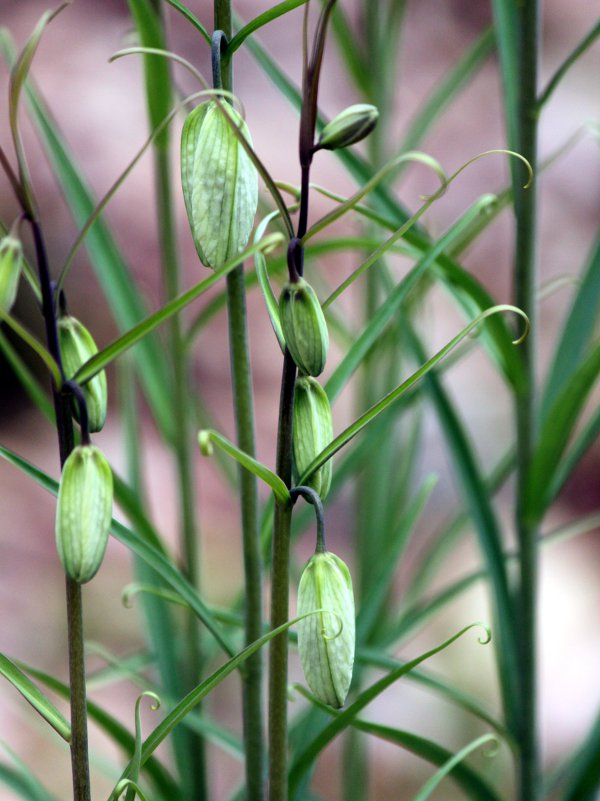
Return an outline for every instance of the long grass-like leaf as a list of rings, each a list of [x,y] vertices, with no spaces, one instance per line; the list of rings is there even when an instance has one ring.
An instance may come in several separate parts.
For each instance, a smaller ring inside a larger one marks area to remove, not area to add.
[[[10,682],[33,708],[45,719],[66,742],[70,742],[71,736],[71,728],[69,723],[54,705],[9,658],[0,653],[0,674]]]
[[[144,59],[144,81],[150,126],[153,130],[162,122],[169,112],[171,104],[171,81],[168,61],[146,55]],[[149,0],[128,0],[129,8],[136,27],[141,45],[148,48],[166,49],[166,42],[163,27],[157,10]],[[169,141],[169,132],[166,126],[155,139],[155,147],[167,149]]]
[[[156,749],[193,708],[228,676],[249,658],[272,639],[288,630],[290,626],[295,625],[301,618],[295,618],[269,632],[245,648],[229,660],[195,688],[178,703],[146,739],[142,747],[141,766],[148,760]],[[120,779],[127,779],[130,775],[130,765]]]
[[[577,423],[581,411],[593,387],[600,376],[600,342],[591,348],[584,359],[572,373],[567,384],[550,407],[539,434],[528,476],[527,508],[525,512],[530,520],[538,520],[543,516],[552,500],[551,492],[553,480],[570,437]]]
[[[588,264],[564,324],[562,332],[555,347],[553,360],[546,380],[542,404],[541,419],[546,419],[551,406],[573,375],[593,337],[600,308],[600,236],[594,246],[589,258]]]
[[[439,767],[446,765],[454,758],[452,752],[435,742],[414,733],[356,718],[351,723],[352,727],[369,734],[392,743],[414,754],[424,760]],[[473,770],[465,765],[460,765],[460,761],[452,767],[450,776],[470,798],[479,801],[499,801],[499,798],[488,783]],[[296,686],[299,691],[318,708],[332,717],[339,717],[340,713],[324,704],[317,699],[302,687]],[[485,735],[485,742],[495,740],[494,735]]]
[[[476,530],[480,548],[484,556],[486,567],[489,572],[496,601],[496,609],[500,646],[497,652],[501,665],[500,676],[506,708],[510,708],[516,698],[517,655],[515,651],[515,625],[506,567],[503,557],[502,532],[484,482],[483,473],[478,463],[466,431],[433,370],[425,378],[425,390],[431,399],[440,422],[463,497]],[[407,324],[406,331],[408,341],[418,363],[425,359],[425,351],[414,333]]]
[[[36,406],[49,421],[54,422],[54,407],[48,395],[22,358],[2,331],[0,331],[0,350],[16,375],[25,391]]]
[[[494,314],[508,311],[518,314],[527,320],[526,315],[518,308],[510,305],[502,304],[484,311],[473,320],[458,334],[411,376],[369,409],[342,432],[315,458],[300,478],[299,483],[304,484],[307,479],[379,414],[397,400],[418,381],[440,362],[451,350],[475,328],[489,316]],[[527,330],[521,339],[527,334]]]
[[[163,0],[166,2],[180,13],[187,21],[191,23],[202,36],[210,47],[211,43],[211,36],[205,27],[190,10],[190,9],[178,0]]]
[[[473,624],[464,628],[440,645],[392,671],[362,692],[356,700],[352,703],[310,741],[306,744],[300,754],[296,756],[290,767],[289,775],[290,795],[293,798],[304,775],[309,769],[320,752],[345,728],[352,723],[357,714],[386,689],[421,663],[448,647],[469,630],[483,624]],[[485,642],[489,641],[489,633]]]
[[[13,767],[0,763],[0,781],[26,801],[57,801],[56,797],[50,794],[35,776],[31,770],[6,743],[0,741],[0,745],[9,755],[16,767]]]
[[[562,801],[595,801],[600,785],[600,761],[597,756],[600,751],[600,713],[596,718],[590,730],[585,739],[580,745],[560,772],[560,777],[565,786],[561,797]]]
[[[477,216],[490,200],[485,196],[477,201],[429,250],[392,292],[369,321],[368,324],[344,357],[327,382],[325,388],[331,403],[337,397],[351,376],[362,362],[365,356],[377,341],[385,327],[395,314],[403,301],[435,262],[436,258],[448,247],[456,236],[460,236],[461,231],[468,226],[473,218]]]
[[[252,245],[217,269],[208,277],[177,297],[133,327],[115,341],[88,360],[77,372],[73,379],[79,383],[85,383],[120,355],[144,338],[160,325],[191,303],[247,258],[259,251],[265,251],[279,244],[282,239],[281,234],[276,233],[267,236],[260,242]]]
[[[134,748],[134,737],[123,725],[96,703],[87,699],[87,711],[91,720],[110,737],[113,742],[123,749],[126,754],[130,755]],[[165,800],[180,799],[177,785],[169,773],[155,757],[145,764],[145,769],[153,784]],[[58,679],[43,671],[20,662],[19,667],[28,674],[62,697],[68,700],[70,693],[69,686]]]
[[[228,58],[237,50],[250,35],[260,28],[281,16],[298,7],[305,4],[309,0],[284,0],[270,8],[246,24],[236,33],[227,46],[226,52]]]
[[[125,331],[148,314],[140,293],[107,225],[103,219],[99,219],[90,230],[87,241],[87,247],[91,262],[119,327]],[[28,83],[26,89],[34,120],[53,168],[77,225],[82,226],[93,212],[97,204],[57,127],[35,89]],[[164,353],[157,340],[152,339],[140,344],[136,354],[136,366],[139,371],[141,383],[158,426],[165,437],[172,438],[171,404],[168,395],[167,365]],[[15,59],[14,47],[6,30],[0,30],[0,48],[8,64],[13,64]]]
[[[211,448],[212,444],[216,445],[235,460],[244,468],[254,474],[269,486],[272,490],[279,502],[284,504],[291,502],[289,490],[280,477],[266,466],[240,449],[216,431],[208,430],[201,430],[198,436],[201,451],[207,456],[211,456]]]
[[[414,799],[414,801],[426,801],[434,791],[442,780],[452,771],[471,753],[478,748],[486,744],[497,744],[496,738],[492,735],[487,734],[480,737],[474,740],[451,757],[425,784]],[[493,798],[495,794],[491,793],[490,798]]]

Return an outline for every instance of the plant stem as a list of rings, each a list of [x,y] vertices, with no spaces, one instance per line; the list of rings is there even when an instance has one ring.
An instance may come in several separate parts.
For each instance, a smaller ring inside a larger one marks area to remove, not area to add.
[[[243,263],[227,275],[227,300],[229,331],[229,343],[237,443],[240,448],[251,456],[255,456],[255,434],[252,377],[250,360],[244,268]],[[258,519],[258,493],[256,476],[249,471],[239,468],[239,489],[245,582],[244,586],[245,606],[245,645],[261,637],[263,625],[262,565]],[[248,801],[261,801],[264,797],[264,745],[262,688],[263,676],[262,651],[248,659],[242,678],[243,727],[245,751],[246,797]],[[232,63],[226,52],[213,53],[213,59],[219,59],[213,77],[215,87],[233,91]],[[231,0],[214,0],[214,25],[216,31],[221,30],[229,42],[232,35]],[[221,86],[216,86],[218,74]]]
[[[88,750],[86,694],[82,602],[82,586],[67,576],[66,581],[67,614],[71,715],[71,752],[73,793],[74,801],[91,801]]]
[[[248,342],[244,271],[241,265],[227,276],[227,291],[230,352],[237,439],[239,447],[248,454],[255,456],[254,413]],[[247,646],[262,635],[262,567],[258,521],[258,497],[256,476],[250,471],[240,468],[239,483],[245,582],[245,642]],[[262,651],[258,652],[246,661],[246,669],[242,677],[244,739],[245,743],[247,801],[260,801],[264,795],[264,749],[262,683]]]
[[[91,801],[88,744],[83,622],[81,586],[67,576],[66,581],[66,593],[69,669],[71,724],[71,762],[74,801]],[[33,233],[42,299],[42,305],[48,349],[62,370],[56,315],[56,305],[51,280],[44,237],[40,223],[31,213],[27,213]],[[64,394],[53,384],[52,388],[58,438],[61,468],[74,447],[74,436],[69,397]]]
[[[516,396],[517,442],[517,489],[516,526],[519,544],[519,585],[517,590],[520,627],[517,634],[520,669],[520,711],[517,723],[519,748],[518,797],[523,801],[534,801],[540,794],[537,736],[536,651],[537,553],[538,525],[525,517],[527,477],[534,445],[536,425],[535,363],[537,319],[535,293],[537,281],[537,181],[535,177],[537,164],[537,72],[539,37],[539,0],[529,0],[519,6],[519,98],[518,137],[519,151],[534,168],[534,180],[528,190],[517,189],[515,196],[516,225],[515,304],[525,311],[531,323],[530,335],[524,343],[521,351],[527,378],[526,389]]]
[[[269,801],[286,801],[288,785],[287,778],[287,681],[288,643],[286,635],[279,635],[271,641],[269,655]],[[292,506],[276,502],[272,548],[271,589],[271,628],[275,628],[288,620],[289,606],[289,558]],[[277,451],[277,473],[287,485],[291,487],[292,467],[292,421],[296,367],[287,349],[284,356],[280,403]]]

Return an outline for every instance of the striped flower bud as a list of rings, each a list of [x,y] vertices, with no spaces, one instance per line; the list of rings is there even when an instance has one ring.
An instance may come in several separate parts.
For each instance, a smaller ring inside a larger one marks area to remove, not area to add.
[[[66,379],[72,379],[83,364],[99,351],[96,344],[87,328],[77,319],[73,316],[65,315],[58,320],[58,328],[61,357]],[[104,425],[107,412],[107,384],[105,371],[102,370],[81,387],[86,401],[88,414],[89,430],[93,432],[100,431]],[[73,403],[73,413],[79,422],[79,408],[77,403]]]
[[[331,409],[328,397],[316,379],[306,376],[298,379],[295,386],[293,417],[293,452],[294,466],[299,479],[316,457],[333,439],[333,429]],[[332,472],[332,460],[330,459],[303,483],[315,490],[323,501],[326,497],[331,486]]]
[[[376,126],[379,116],[379,112],[375,106],[368,104],[356,104],[347,108],[324,126],[318,141],[318,146],[323,149],[334,150],[349,146],[365,138]]]
[[[232,128],[232,122],[237,127],[248,143],[252,144],[248,127],[239,114],[228,103],[211,101],[195,108],[185,120],[181,140],[181,172],[183,192],[187,213],[198,256],[205,266],[218,268],[241,252],[247,244],[253,226],[258,200],[258,180],[256,168]]]
[[[301,278],[297,281],[284,284],[279,303],[280,319],[286,345],[296,365],[305,375],[317,376],[324,370],[329,344],[328,330],[321,306],[315,292],[308,282]]]
[[[355,647],[355,612],[351,576],[345,563],[336,555],[328,551],[314,554],[305,567],[300,579],[297,609],[298,617],[317,610],[323,610],[302,619],[298,625],[298,647],[303,671],[309,687],[320,700],[335,708],[343,706],[351,682]]]
[[[16,297],[22,268],[23,258],[22,245],[20,241],[11,235],[6,235],[0,242],[0,309],[6,313],[10,312],[14,304]]]
[[[101,451],[93,445],[83,445],[75,448],[65,462],[59,488],[56,521],[56,540],[59,557],[67,575],[79,583],[86,583],[96,574],[102,562],[107,544],[112,513],[113,481],[110,466]]]

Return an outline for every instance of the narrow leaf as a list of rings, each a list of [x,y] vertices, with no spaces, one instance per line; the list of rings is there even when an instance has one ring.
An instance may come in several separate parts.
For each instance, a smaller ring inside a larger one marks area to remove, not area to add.
[[[87,704],[87,711],[89,716],[115,743],[121,747],[128,756],[134,751],[134,738],[126,728],[98,705],[88,699]],[[179,799],[176,783],[163,766],[154,757],[146,763],[145,769],[157,790],[167,799]],[[69,686],[49,674],[27,665],[20,663],[20,668],[65,699],[69,699],[70,691]]]
[[[476,739],[463,748],[448,760],[425,784],[415,798],[414,801],[426,801],[437,787],[443,778],[456,768],[459,763],[475,750],[483,745],[490,743],[497,745],[497,740],[493,735],[487,734]],[[496,794],[492,793],[490,788],[491,798]]]
[[[352,723],[357,714],[386,689],[421,663],[445,649],[472,628],[483,625],[477,623],[466,627],[440,645],[434,648],[396,669],[373,684],[360,694],[358,698],[341,713],[306,745],[302,751],[294,760],[290,767],[289,775],[290,789],[290,797],[294,796],[297,788],[304,775],[320,752],[345,728]],[[489,632],[486,627],[487,638],[484,642],[489,642]]]
[[[269,23],[273,20],[306,3],[309,0],[285,0],[270,8],[245,25],[237,33],[228,44],[226,52],[228,58],[241,46],[245,39],[261,27]]]
[[[555,347],[554,355],[545,385],[541,415],[542,420],[546,419],[551,406],[573,375],[593,337],[600,308],[600,238],[599,236],[590,255],[588,264],[564,324],[563,330]]]
[[[600,376],[600,342],[593,347],[571,375],[568,382],[549,409],[538,438],[529,472],[528,489],[526,495],[528,506],[525,511],[531,520],[541,519],[552,500],[551,491],[553,479],[560,466],[561,459],[571,435],[578,421],[579,415],[593,387]]]
[[[96,354],[79,369],[74,378],[78,383],[85,383],[121,354],[145,337],[156,328],[191,303],[247,258],[257,252],[267,250],[279,244],[282,239],[281,234],[276,233],[268,236],[260,242],[252,245],[217,269],[208,277],[177,297],[136,325],[108,346]]]
[[[278,501],[283,504],[291,503],[291,498],[287,487],[278,475],[253,457],[241,450],[231,442],[214,430],[201,430],[198,435],[200,449],[205,456],[210,456],[212,451],[211,444],[213,443],[234,459],[243,467],[265,482],[273,491]]]
[[[483,312],[473,320],[458,334],[411,376],[369,409],[342,432],[320,453],[306,470],[300,478],[299,483],[304,484],[308,478],[370,422],[395,401],[399,398],[434,367],[461,341],[475,328],[489,316],[497,313],[509,311],[521,315],[527,322],[527,318],[523,311],[511,305],[497,305]],[[519,341],[526,335],[527,331]]]
[[[357,718],[351,722],[352,727],[394,744],[437,766],[446,766],[453,758],[452,753],[447,749],[430,740],[413,733],[390,727],[381,725]],[[474,771],[466,765],[461,765],[459,760],[453,767],[451,777],[471,799],[476,799],[480,801],[499,801],[498,797],[489,785]],[[320,702],[309,692],[297,685],[297,689],[317,707],[333,717],[339,717],[339,712]],[[497,742],[493,735],[485,735],[486,740]]]
[[[21,694],[31,705],[57,732],[66,742],[70,742],[71,736],[71,728],[69,723],[50,701],[13,662],[4,655],[0,653],[0,672]]]

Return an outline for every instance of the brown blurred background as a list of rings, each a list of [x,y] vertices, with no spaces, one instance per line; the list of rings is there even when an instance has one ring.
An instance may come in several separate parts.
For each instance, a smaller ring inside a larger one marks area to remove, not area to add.
[[[146,116],[139,57],[134,56],[109,65],[108,58],[126,42],[132,28],[124,0],[77,0],[48,27],[31,71],[95,193],[103,194],[146,138]],[[545,764],[555,764],[583,737],[600,704],[599,549],[596,532],[551,548],[542,555],[540,611],[541,721]],[[0,461],[0,651],[66,678],[63,577],[53,544],[54,500],[6,463]],[[491,19],[488,2],[423,0],[409,3],[399,62],[393,129],[400,140],[418,106]],[[588,134],[541,178],[541,282],[581,271],[600,217],[599,151],[597,141]],[[505,145],[498,66],[492,56],[422,145],[450,172],[477,152]],[[296,115],[243,50],[236,59],[236,92],[243,99],[256,150],[277,179],[298,183]],[[106,214],[149,307],[159,305],[161,292],[150,157],[145,157],[111,202]],[[212,463],[198,459],[205,597],[215,604],[234,597],[241,575],[237,510]],[[510,401],[486,357],[476,352],[450,373],[446,381],[474,435],[483,464],[493,465],[510,433]],[[86,589],[86,636],[124,657],[141,645],[139,612],[122,608],[119,594],[131,575],[129,554],[112,541],[103,570]],[[68,754],[6,683],[0,684],[0,735],[60,798],[70,796]],[[540,154],[549,155],[589,120],[598,121],[600,47],[597,43],[571,71],[543,114]],[[5,363],[0,363],[0,441],[57,477],[56,437],[50,426],[29,403]],[[430,736],[450,747],[464,745],[473,731],[452,717],[451,708],[403,681],[367,710],[372,719]],[[273,465],[281,360],[259,292],[250,296],[251,341],[256,395],[259,458]],[[204,331],[195,353],[194,379],[222,431],[232,433],[226,322],[223,314]],[[59,265],[77,232],[29,123],[24,122],[25,143],[53,264]],[[587,0],[549,0],[544,5],[542,84],[596,20],[597,8]],[[509,174],[504,156],[483,159],[462,176],[423,221],[432,233],[440,233],[481,193],[502,189]],[[509,302],[512,241],[510,213],[506,211],[468,253],[465,262],[500,302]],[[176,504],[171,460],[148,420],[142,420],[142,447],[153,517],[175,548]],[[432,769],[390,745],[371,744],[374,766],[371,799],[409,799]],[[491,649],[480,649],[473,637],[431,665],[494,706],[498,700]],[[67,285],[71,311],[85,322],[101,347],[111,341],[117,330],[82,249]],[[458,500],[435,419],[427,418],[421,472],[436,472],[441,479],[423,520],[424,538]],[[544,527],[546,531],[597,507],[600,450],[596,448],[585,458]],[[489,619],[485,591],[480,587],[464,596],[401,653],[414,655],[472,620]],[[273,23],[259,37],[292,80],[300,81],[300,10]],[[328,117],[358,99],[331,43],[324,66],[320,105]],[[568,285],[541,304],[541,370],[545,369],[574,289]],[[1,0],[0,19],[21,47],[47,4],[36,0]],[[458,331],[460,319],[440,292],[433,291],[425,309],[432,350]],[[169,13],[170,46],[209,73],[209,58],[204,42],[176,13]],[[117,406],[115,371],[108,377],[112,415],[97,440],[118,470],[124,470],[123,438]],[[92,695],[132,728],[135,692],[123,682],[109,689],[92,689]],[[96,797],[101,798],[112,787],[105,766],[117,764],[115,751],[92,726]],[[354,186],[333,157],[324,153],[315,163],[313,180],[345,194]],[[181,199],[177,201],[186,286],[208,274],[197,262]],[[341,552],[352,517],[351,497],[345,492],[328,511],[330,534]],[[238,763],[226,756],[212,762],[217,799],[226,798],[241,775]],[[399,194],[409,207],[417,208],[419,194],[431,190],[432,178],[423,168],[410,168]],[[329,799],[337,799],[336,745],[324,757],[314,785]],[[225,721],[240,728],[234,678],[210,703]],[[455,553],[444,580],[478,563],[472,542]],[[16,313],[41,335],[41,324],[27,288],[22,288]],[[9,225],[18,212],[5,178],[1,178],[0,217]],[[333,282],[348,273],[355,256],[320,263]],[[11,153],[6,100],[0,102],[0,143]],[[246,0],[235,6],[246,21],[265,9],[268,3]],[[209,29],[212,24],[212,3],[190,1],[189,5]],[[346,393],[335,415],[336,432],[348,421],[350,403]],[[362,25],[357,3],[341,0],[357,27]],[[502,517],[511,529],[510,491],[503,494]],[[0,97],[7,97],[8,71],[0,64]],[[329,205],[316,195],[310,209],[314,218]],[[448,782],[435,798],[454,799],[454,787]],[[176,72],[181,87],[193,90],[188,75]],[[0,799],[14,798],[0,786]]]

